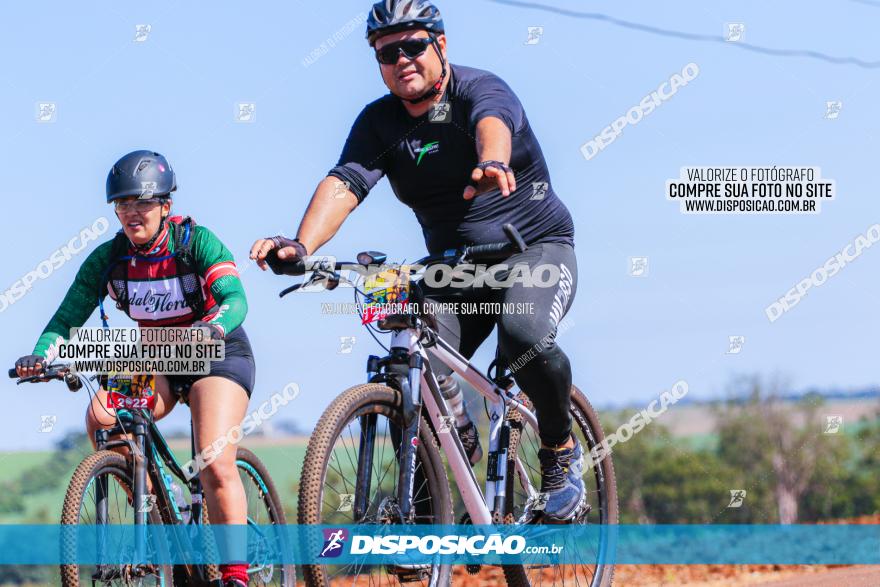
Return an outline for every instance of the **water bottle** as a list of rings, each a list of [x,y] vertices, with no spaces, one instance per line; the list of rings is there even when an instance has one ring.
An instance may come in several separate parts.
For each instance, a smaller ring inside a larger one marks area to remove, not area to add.
[[[455,419],[456,430],[471,464],[476,464],[482,457],[482,449],[480,445],[478,432],[467,411],[461,387],[457,379],[452,376],[438,375],[438,383],[441,394],[446,400],[451,412]]]
[[[191,516],[191,508],[186,502],[182,488],[170,476],[166,475],[166,479],[170,482],[170,490],[176,505],[180,511],[184,524],[188,524]]]
[[[460,385],[457,379],[452,376],[438,375],[438,382],[441,393],[446,400],[456,421],[456,427],[461,428],[470,423],[471,419],[467,411],[464,401],[463,393]]]

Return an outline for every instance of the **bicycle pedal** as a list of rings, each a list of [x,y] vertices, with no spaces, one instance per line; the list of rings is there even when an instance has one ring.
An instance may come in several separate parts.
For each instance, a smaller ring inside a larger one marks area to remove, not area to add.
[[[397,578],[400,583],[404,583],[421,582],[430,578],[430,567],[427,565],[409,565],[405,566],[397,565],[386,565],[386,571]]]

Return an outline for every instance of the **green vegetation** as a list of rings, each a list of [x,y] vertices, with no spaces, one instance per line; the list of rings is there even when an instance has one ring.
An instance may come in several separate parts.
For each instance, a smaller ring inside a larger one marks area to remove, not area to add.
[[[737,380],[732,384],[728,401],[716,403],[708,412],[715,422],[713,430],[689,436],[675,436],[661,417],[613,449],[622,523],[802,523],[880,513],[880,405],[873,417],[864,417],[858,422],[847,421],[843,433],[826,434],[822,398],[811,394],[794,403],[778,400],[782,384],[753,377]],[[76,465],[92,450],[84,434],[71,434],[58,442],[54,451],[0,454],[3,479],[0,483],[0,523],[58,523],[66,486]],[[264,439],[245,444],[265,463],[274,480],[289,523],[295,523],[300,472],[306,449],[305,439],[269,445]],[[4,567],[0,569],[0,584],[52,584],[58,579],[55,567]],[[633,410],[601,414],[606,435],[631,418]],[[740,507],[729,507],[732,489],[747,491]],[[182,462],[189,459],[188,442],[180,442],[175,453]],[[464,513],[460,501],[456,499],[456,519]],[[480,479],[485,471],[485,460],[476,467]]]
[[[754,377],[734,381],[728,401],[714,405],[716,425],[711,437],[692,439],[674,438],[661,419],[651,423],[627,442],[614,447],[613,456],[623,523],[803,523],[878,513],[880,507],[880,409],[874,418],[863,418],[855,425],[847,424],[846,433],[826,434],[822,398],[811,394],[793,404],[777,400],[782,387],[780,381],[765,382]],[[607,434],[629,419],[633,411],[604,416],[602,425]],[[746,490],[746,496],[739,507],[731,507],[731,490]]]

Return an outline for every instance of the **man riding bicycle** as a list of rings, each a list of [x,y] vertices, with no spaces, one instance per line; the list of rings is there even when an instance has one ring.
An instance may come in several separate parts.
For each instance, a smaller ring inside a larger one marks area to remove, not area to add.
[[[187,218],[171,217],[171,193],[177,189],[176,175],[163,155],[143,149],[125,155],[112,167],[106,182],[106,201],[113,204],[122,227],[115,237],[97,247],[82,264],[64,300],[43,331],[31,355],[24,356],[15,363],[19,377],[38,375],[57,355],[57,348],[68,336],[71,328],[82,326],[98,305],[106,327],[103,300],[109,294],[118,307],[142,327],[190,326],[207,328],[213,339],[225,340],[225,360],[211,363],[209,376],[156,376],[153,416],[157,420],[167,416],[179,399],[190,405],[196,447],[202,450],[243,420],[255,380],[255,365],[249,340],[241,325],[247,313],[247,300],[231,253],[211,231]],[[247,507],[245,491],[236,464],[236,446],[230,442],[199,475],[211,509],[211,521],[215,524],[247,524]],[[86,412],[86,427],[94,446],[96,430],[112,428],[116,421],[114,408],[109,405],[106,377]],[[246,553],[228,553],[227,563],[220,565],[224,587],[242,587],[248,583]]]
[[[484,287],[448,287],[425,288],[429,301],[520,303],[535,310],[533,314],[503,312],[496,315],[436,315],[442,334],[469,359],[497,324],[499,349],[507,362],[518,364],[513,376],[536,408],[542,445],[539,455],[542,473],[541,491],[547,495],[544,517],[557,521],[573,520],[585,501],[582,448],[571,433],[570,403],[571,369],[569,360],[554,340],[558,324],[572,303],[576,290],[577,274],[571,215],[553,190],[544,157],[519,100],[505,82],[490,72],[448,63],[445,30],[439,10],[429,0],[385,0],[374,4],[367,21],[367,40],[374,49],[383,80],[391,93],[367,105],[355,120],[338,163],[319,184],[302,220],[295,240],[278,237],[256,241],[250,254],[265,271],[267,264],[276,273],[291,272],[293,264],[328,242],[383,175],[387,175],[396,197],[415,211],[431,255],[467,245],[505,241],[502,224],[513,223],[529,247],[503,261],[508,267],[525,264],[530,270],[553,265],[561,279],[552,287],[526,287],[520,280],[503,289]],[[473,463],[480,451],[475,425],[464,418],[458,432]],[[507,279],[509,271],[495,274],[497,282]],[[443,377],[452,373],[446,366],[436,369]]]

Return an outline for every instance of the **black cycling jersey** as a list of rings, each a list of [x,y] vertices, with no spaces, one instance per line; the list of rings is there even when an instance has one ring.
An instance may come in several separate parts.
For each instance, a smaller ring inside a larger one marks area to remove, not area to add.
[[[558,243],[573,245],[574,228],[570,213],[553,190],[546,162],[520,102],[506,83],[491,72],[450,64],[450,81],[442,99],[449,107],[447,122],[440,122],[430,112],[420,117],[410,117],[399,98],[389,94],[366,106],[353,124],[338,163],[328,174],[349,183],[349,187],[361,203],[376,183],[386,174],[397,198],[413,209],[422,228],[428,250],[431,254],[466,245],[506,241],[501,225],[510,222],[519,230],[527,244]],[[517,189],[506,198],[495,188],[470,200],[464,200],[462,195],[477,161],[475,131],[478,121],[490,116],[497,117],[510,128],[512,135],[512,154],[510,164],[516,175]]]

